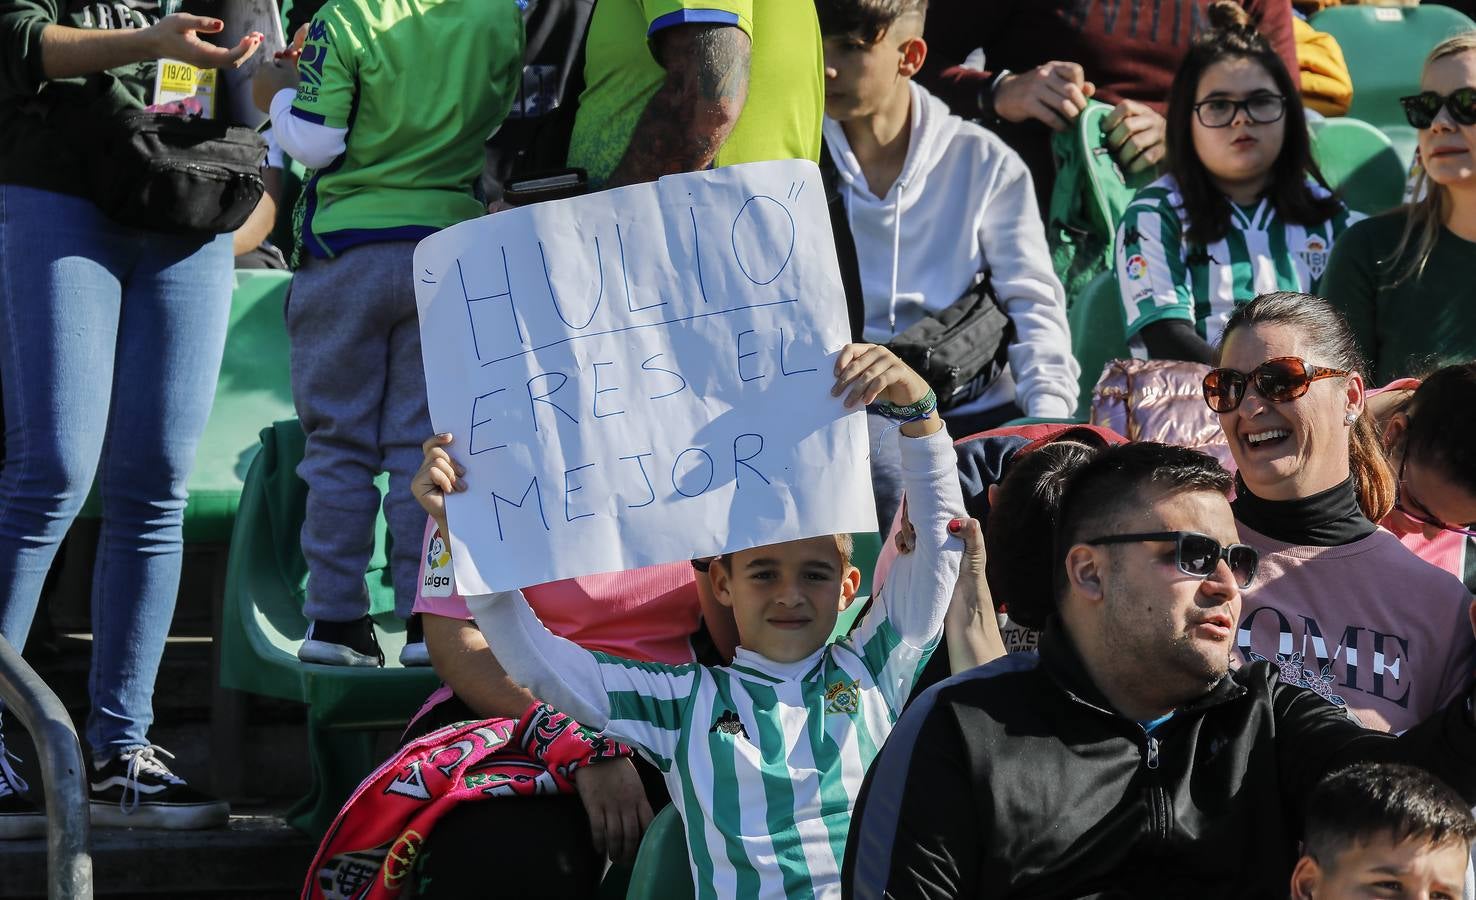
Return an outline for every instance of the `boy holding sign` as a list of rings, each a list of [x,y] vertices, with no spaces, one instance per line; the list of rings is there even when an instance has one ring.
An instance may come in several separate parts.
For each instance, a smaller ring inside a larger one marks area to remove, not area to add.
[[[962,545],[950,538],[964,512],[952,447],[926,382],[883,347],[853,343],[838,354],[834,395],[849,391],[845,404],[872,403],[901,424],[903,472],[917,541],[913,552],[899,558],[887,587],[851,634],[827,646],[837,616],[855,597],[861,574],[849,561],[849,542],[845,535],[828,535],[727,553],[710,563],[716,599],[733,609],[741,641],[732,665],[720,667],[639,663],[589,651],[547,632],[517,590],[467,597],[468,605],[502,666],[520,685],[587,725],[635,746],[662,770],[685,824],[691,866],[698,897],[806,897],[838,895],[840,866],[854,801],[869,765],[895,722],[918,673],[938,642],[959,566]],[[447,535],[443,494],[465,490],[460,468],[443,449],[449,439],[440,435],[426,443],[426,457],[414,489]]]

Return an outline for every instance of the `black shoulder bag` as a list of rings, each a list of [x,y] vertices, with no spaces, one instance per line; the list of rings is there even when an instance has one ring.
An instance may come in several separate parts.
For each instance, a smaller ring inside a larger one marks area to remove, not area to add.
[[[987,270],[976,284],[950,306],[936,313],[930,313],[895,337],[887,346],[926,380],[936,393],[941,411],[957,408],[981,396],[1008,363],[1008,349],[1015,336],[1014,324],[996,300]]]
[[[87,180],[89,196],[104,214],[123,225],[149,230],[187,234],[212,235],[233,231],[247,220],[265,190],[260,170],[266,155],[266,143],[254,130],[203,118],[191,118],[132,109],[109,118],[92,149]]]
[[[987,269],[964,295],[939,312],[930,313],[892,339],[886,346],[926,380],[937,396],[940,412],[956,408],[980,397],[1008,363],[1008,349],[1015,336],[1014,323],[999,304]],[[827,146],[821,146],[820,164],[854,340],[861,340],[864,312],[857,252],[844,209],[834,164]]]

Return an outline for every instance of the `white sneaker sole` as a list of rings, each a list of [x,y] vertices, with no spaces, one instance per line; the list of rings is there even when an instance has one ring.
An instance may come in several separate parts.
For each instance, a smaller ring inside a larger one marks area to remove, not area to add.
[[[299,660],[303,662],[326,665],[358,667],[379,667],[378,657],[359,653],[343,645],[309,639],[303,642],[297,653]]]
[[[399,661],[402,666],[409,667],[422,667],[431,665],[431,659],[426,645],[422,642],[404,645],[399,655]]]
[[[17,840],[44,837],[47,833],[45,816],[36,812],[35,814],[20,814],[0,815],[0,840]]]
[[[229,820],[229,804],[222,801],[200,804],[176,805],[142,802],[131,812],[126,812],[115,802],[92,801],[90,805],[91,821],[94,826],[114,828],[144,828],[178,830],[198,830],[225,826]]]

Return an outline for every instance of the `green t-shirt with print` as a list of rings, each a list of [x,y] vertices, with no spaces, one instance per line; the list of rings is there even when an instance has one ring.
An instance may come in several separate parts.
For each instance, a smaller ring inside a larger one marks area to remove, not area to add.
[[[1334,245],[1322,289],[1327,299],[1345,314],[1362,351],[1373,369],[1373,385],[1383,385],[1399,377],[1419,376],[1440,366],[1476,359],[1476,245],[1442,228],[1421,276],[1401,280],[1413,247],[1398,259],[1394,258],[1408,217],[1402,210],[1368,219],[1350,228]],[[1418,233],[1409,242],[1418,245]]]
[[[345,152],[331,164],[312,173],[299,202],[299,239],[314,256],[332,256],[357,243],[417,238],[485,212],[472,192],[483,166],[483,142],[506,115],[520,85],[524,42],[521,15],[514,0],[333,0],[314,14],[299,64],[300,81],[291,114],[310,122],[348,130]]]
[[[569,165],[586,169],[593,185],[601,187],[623,157],[641,113],[664,79],[664,70],[652,55],[648,39],[662,28],[685,23],[725,24],[740,27],[751,39],[748,94],[739,119],[715,159],[714,166],[788,158],[818,159],[824,106],[822,45],[814,5],[806,0],[602,0],[595,7],[586,43],[585,89],[582,93],[570,144]]]

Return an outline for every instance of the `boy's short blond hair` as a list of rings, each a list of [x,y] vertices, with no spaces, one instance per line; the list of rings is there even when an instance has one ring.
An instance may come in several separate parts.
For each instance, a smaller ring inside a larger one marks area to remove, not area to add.
[[[854,549],[854,539],[850,533],[839,533],[834,535],[841,560],[843,568],[850,565]],[[718,561],[731,573],[733,552],[721,554]]]

